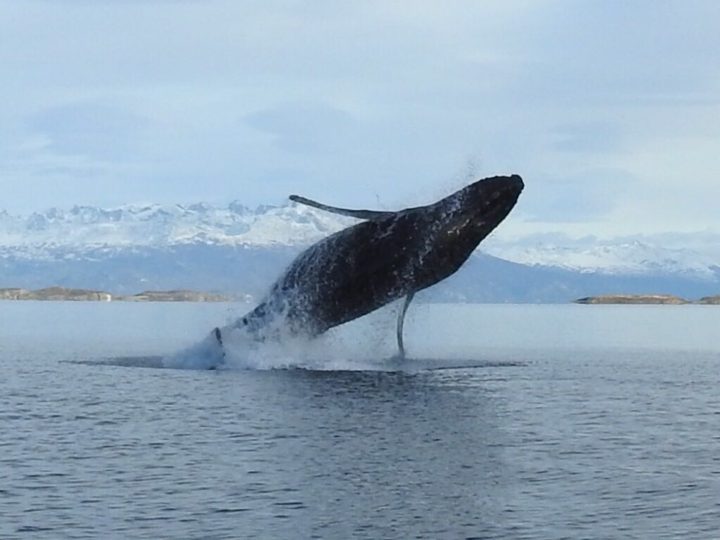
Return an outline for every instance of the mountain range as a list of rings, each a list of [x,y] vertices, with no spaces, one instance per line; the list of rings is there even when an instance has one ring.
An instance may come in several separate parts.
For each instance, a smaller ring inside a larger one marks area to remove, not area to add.
[[[247,207],[236,201],[222,207],[201,203],[186,205],[128,205],[110,209],[81,205],[66,209],[55,208],[21,217],[0,210],[0,287],[38,288],[51,285],[103,289],[119,294],[131,294],[141,290],[181,288],[208,290],[258,297],[302,247],[351,224],[354,220],[299,205]],[[690,234],[674,233],[605,239],[594,237],[572,238],[560,233],[507,238],[499,231],[490,237],[455,276],[424,293],[428,300],[503,302],[566,302],[582,296],[616,293],[665,293],[694,298],[720,293],[720,235],[710,232]]]

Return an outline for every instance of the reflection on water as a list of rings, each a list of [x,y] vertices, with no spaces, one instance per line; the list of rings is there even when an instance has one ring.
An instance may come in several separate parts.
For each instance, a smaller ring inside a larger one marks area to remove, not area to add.
[[[184,347],[243,309],[213,305],[0,304],[0,354],[4,375],[0,382],[0,538],[562,538],[713,538],[720,526],[720,397],[720,347],[715,338],[720,309],[660,306],[649,309],[576,306],[418,306],[409,313],[407,342],[415,367],[398,371],[385,360],[393,353],[394,323],[391,311],[331,334],[318,344],[263,357],[263,369],[298,364],[306,369],[220,370],[136,369],[137,361]]]

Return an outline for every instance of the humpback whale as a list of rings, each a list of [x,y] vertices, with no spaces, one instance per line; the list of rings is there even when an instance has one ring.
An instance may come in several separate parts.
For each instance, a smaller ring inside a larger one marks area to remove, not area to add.
[[[209,337],[222,351],[224,334],[243,330],[259,341],[278,337],[279,328],[295,336],[316,337],[331,328],[367,314],[393,301],[404,298],[396,328],[399,356],[404,358],[403,325],[406,311],[416,293],[441,281],[457,271],[485,237],[503,221],[515,205],[524,185],[519,175],[483,178],[432,204],[395,211],[360,210],[334,207],[295,195],[289,196],[292,201],[326,211],[363,220],[315,243],[299,254],[272,286],[263,300],[251,311],[230,325],[214,329]]]

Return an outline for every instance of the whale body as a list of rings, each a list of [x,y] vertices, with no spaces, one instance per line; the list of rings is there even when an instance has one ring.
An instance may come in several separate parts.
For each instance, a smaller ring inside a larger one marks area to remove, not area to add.
[[[415,293],[439,282],[456,272],[468,258],[482,240],[500,224],[514,207],[524,186],[520,175],[490,177],[476,181],[462,189],[432,204],[395,211],[354,210],[329,206],[298,196],[291,196],[291,200],[328,211],[363,220],[317,242],[299,254],[271,287],[266,296],[253,310],[230,325],[212,330],[211,337],[221,347],[226,333],[241,330],[260,341],[277,337],[279,328],[293,336],[316,337],[331,328],[367,314],[395,300],[406,298],[398,319],[397,332],[399,355],[404,356],[402,330],[405,312]]]

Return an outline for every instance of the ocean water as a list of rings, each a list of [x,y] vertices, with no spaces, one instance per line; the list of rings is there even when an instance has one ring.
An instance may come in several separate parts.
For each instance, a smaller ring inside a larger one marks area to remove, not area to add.
[[[226,369],[209,371],[186,359],[181,369],[160,368],[158,357],[188,347],[244,311],[244,306],[225,304],[137,304],[0,302],[0,539],[119,538],[218,539],[273,538],[461,539],[648,538],[720,539],[720,306],[411,305],[406,326],[407,362],[393,361],[395,306],[343,327],[315,342],[234,353]]]

